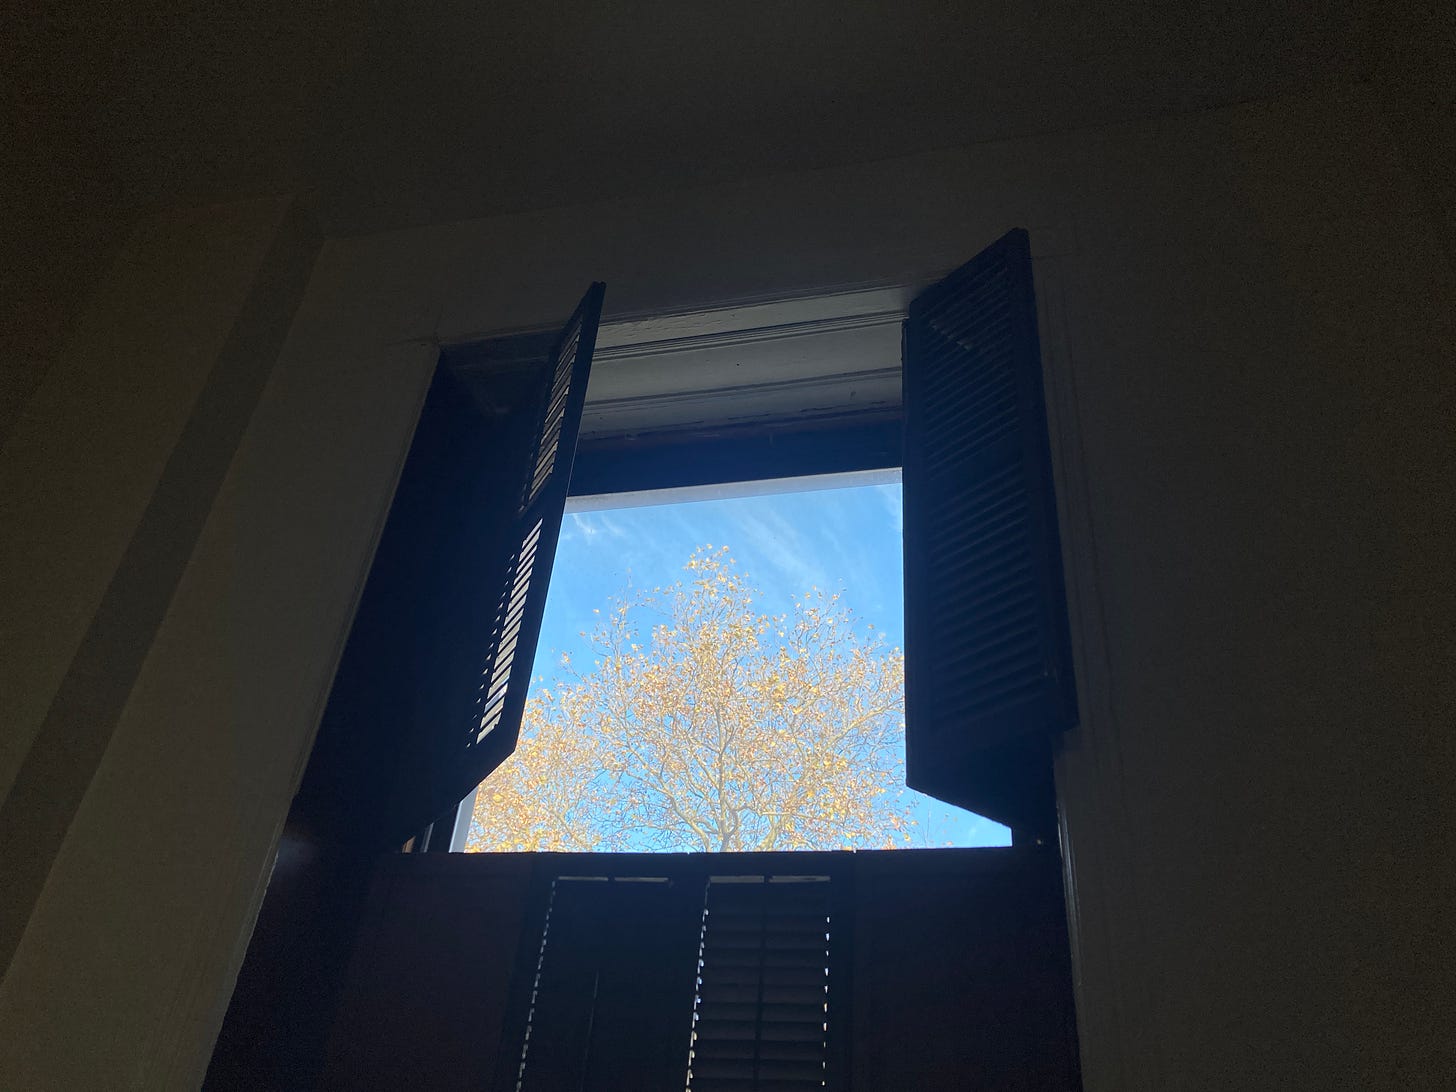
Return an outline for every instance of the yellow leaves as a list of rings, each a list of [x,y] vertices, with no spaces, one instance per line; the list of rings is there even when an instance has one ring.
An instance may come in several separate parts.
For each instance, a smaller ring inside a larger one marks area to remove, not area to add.
[[[795,604],[795,621],[757,611],[758,591],[735,569],[727,547],[704,547],[687,562],[697,580],[610,603],[592,638],[596,667],[531,698],[518,752],[490,777],[490,792],[478,794],[469,848],[589,849],[594,848],[756,849],[878,844],[890,830],[904,830],[908,816],[889,790],[899,785],[903,661],[861,638],[835,595]]]

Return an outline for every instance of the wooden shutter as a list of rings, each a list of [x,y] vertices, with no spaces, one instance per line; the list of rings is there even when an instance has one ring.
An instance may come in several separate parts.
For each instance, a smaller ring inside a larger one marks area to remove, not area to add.
[[[710,882],[707,889],[697,1000],[694,1007],[688,1092],[749,1092],[761,1089],[796,1092],[822,1089],[839,1075],[829,1072],[829,1020],[843,1018],[830,1006],[830,883],[826,880],[783,880],[754,877]]]
[[[461,510],[434,515],[441,522],[439,567],[444,570],[422,584],[417,611],[423,636],[416,650],[413,744],[402,757],[389,828],[401,842],[451,809],[514,751],[530,682],[532,665],[565,503],[604,293],[600,283],[591,287],[541,363],[528,371],[527,389],[535,392],[524,407],[502,411],[490,402],[490,375],[473,377],[472,397],[486,405],[486,424],[506,436],[511,450],[493,466],[438,468],[442,476],[463,473],[477,486],[451,491]],[[511,390],[521,384],[519,368],[500,382]],[[493,408],[501,419],[488,420]]]
[[[1050,836],[1056,823],[1049,740],[1075,723],[1076,705],[1027,232],[1016,229],[912,301],[904,330],[904,505],[907,779],[910,786],[1024,831]]]
[[[559,878],[554,881],[525,995],[525,1018],[519,1035],[506,1034],[515,1047],[502,1061],[495,1084],[496,1092],[553,1092],[564,1089],[588,1089],[594,1092],[643,1092],[660,1089],[680,1092],[685,1081],[689,1014],[692,1000],[701,887],[681,886],[664,877],[608,878]]]
[[[855,934],[853,1038],[853,1087],[857,1089],[912,1089],[916,1092],[1081,1092],[1069,948],[1059,853],[1049,845],[1021,847],[855,854]]]

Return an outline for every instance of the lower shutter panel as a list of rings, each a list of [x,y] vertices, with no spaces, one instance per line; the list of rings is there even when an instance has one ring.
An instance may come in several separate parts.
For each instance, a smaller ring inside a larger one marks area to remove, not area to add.
[[[692,1092],[747,1092],[751,1090],[802,1092],[824,1088],[828,1079],[828,1021],[834,1017],[829,1004],[830,886],[827,881],[766,881],[752,882],[710,882],[706,895],[698,996],[694,1011],[688,1089]]]
[[[497,1077],[496,1092],[557,1092],[565,1089],[595,1092],[682,1092],[686,1057],[685,1044],[694,975],[699,890],[676,884],[666,878],[600,879],[559,877],[554,881],[524,1001],[527,1009],[517,1051]]]
[[[553,1089],[579,1087],[584,1077],[599,975],[596,945],[601,928],[591,899],[604,893],[607,885],[561,882],[554,885],[543,928],[537,966],[530,993],[528,1017],[513,1084],[508,1086],[520,1092],[548,1092]]]

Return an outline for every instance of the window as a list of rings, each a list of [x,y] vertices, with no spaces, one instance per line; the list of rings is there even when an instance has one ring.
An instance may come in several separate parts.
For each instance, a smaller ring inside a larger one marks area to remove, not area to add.
[[[311,967],[340,967],[361,916],[369,873],[411,877],[372,888],[379,898],[424,901],[422,917],[369,919],[435,954],[416,990],[418,1012],[439,1018],[438,982],[475,966],[459,956],[465,940],[534,960],[511,980],[532,985],[560,972],[575,985],[550,996],[608,1021],[632,1010],[595,1004],[610,977],[623,984],[711,953],[714,884],[670,881],[664,862],[713,863],[712,876],[831,876],[829,899],[850,898],[850,912],[830,908],[823,950],[830,992],[822,1042],[825,1080],[848,1079],[849,1040],[871,1019],[881,1031],[852,1052],[862,1087],[934,1087],[949,1074],[1056,1071],[1046,1087],[1067,1087],[1075,1066],[1058,861],[1043,847],[909,854],[727,855],[580,855],[481,858],[379,851],[449,848],[454,808],[514,748],[567,492],[598,494],[904,466],[908,783],[1048,841],[1055,837],[1050,747],[1075,714],[1025,232],[1014,232],[906,306],[861,293],[853,315],[833,300],[801,303],[762,327],[700,327],[692,334],[618,320],[602,343],[620,368],[582,413],[603,288],[594,286],[561,334],[514,336],[444,353],[426,400],[289,823],[315,867],[272,912],[307,922],[293,946]],[[772,1058],[768,1000],[755,1001],[752,1038],[718,1035],[710,976],[671,973],[677,987],[636,991],[662,1003],[658,1055],[668,1082],[687,1080],[687,1056],[752,1066],[758,1083],[768,1062],[814,1063],[814,1058]],[[581,1023],[548,1051],[550,1005],[506,1004],[504,1021],[530,1019],[530,1048],[523,1025],[483,1039],[507,1044],[504,1089],[580,1056]],[[409,1043],[375,1050],[401,1024],[399,1007],[349,1043],[352,1065],[408,1071]],[[536,929],[538,907],[502,906],[491,868],[508,884],[549,879],[555,892],[546,944],[508,941]],[[584,934],[571,960],[566,906],[575,897],[620,918],[605,951]],[[719,361],[669,391],[633,383],[680,349]],[[443,914],[465,914],[473,888],[498,910],[497,928],[439,928]],[[737,377],[731,355],[752,340],[769,345],[780,365]],[[835,994],[834,961],[852,949],[861,1004]],[[640,1088],[647,1055],[636,1054],[599,1087]],[[609,1064],[630,1037],[604,1034],[593,1064]],[[758,966],[757,992],[769,988],[767,929]],[[895,358],[903,319],[905,413]],[[672,958],[659,961],[652,946],[671,937]],[[430,879],[469,874],[470,882],[432,885]],[[834,352],[804,354],[807,336]],[[459,1039],[475,1048],[483,1037],[472,1026]]]
[[[525,705],[550,568],[574,464],[580,468],[575,491],[602,493],[895,466],[903,446],[905,468],[907,761],[909,784],[1045,839],[1056,836],[1050,741],[1076,718],[1027,235],[1017,230],[911,302],[904,324],[904,417],[893,397],[898,373],[882,342],[900,316],[895,307],[846,316],[832,307],[807,326],[838,354],[804,353],[805,324],[781,313],[776,326],[730,329],[624,322],[604,341],[604,362],[616,354],[606,396],[596,389],[585,427],[582,414],[604,289],[596,284],[560,335],[509,338],[446,354],[429,396],[366,595],[340,677],[354,672],[360,689],[320,731],[326,747],[357,748],[362,720],[395,745],[393,765],[376,759],[377,786],[391,785],[383,830],[404,839],[428,826],[427,846],[448,848],[457,804],[513,750]],[[740,349],[751,340],[772,348],[744,369]],[[717,364],[683,372],[683,352]]]

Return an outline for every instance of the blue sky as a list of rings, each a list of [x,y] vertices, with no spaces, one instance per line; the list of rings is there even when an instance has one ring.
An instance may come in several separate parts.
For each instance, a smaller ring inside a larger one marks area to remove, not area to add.
[[[863,624],[872,623],[891,645],[903,647],[903,601],[901,535],[901,486],[895,482],[793,492],[566,513],[554,566],[533,674],[545,677],[539,685],[553,686],[563,652],[579,662],[588,662],[586,641],[579,634],[594,629],[593,611],[630,586],[649,589],[681,579],[685,562],[700,545],[728,546],[741,571],[751,576],[763,593],[761,608],[767,613],[791,612],[793,597],[814,588],[843,592],[843,599]],[[932,845],[1009,845],[1011,836],[1005,827],[906,789],[920,827]]]

